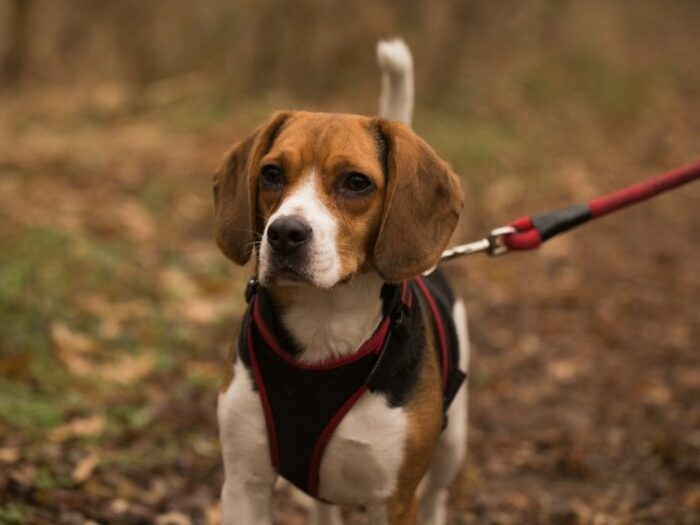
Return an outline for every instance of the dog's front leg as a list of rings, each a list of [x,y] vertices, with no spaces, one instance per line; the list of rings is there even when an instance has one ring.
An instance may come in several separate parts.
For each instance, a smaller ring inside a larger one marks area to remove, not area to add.
[[[274,485],[277,475],[271,462],[264,415],[258,395],[252,388],[252,383],[248,374],[239,361],[236,365],[234,380],[219,396],[218,414],[225,480],[222,490],[222,525],[272,525]]]
[[[379,504],[371,505],[367,507],[368,520],[370,525],[415,525],[417,522],[417,503],[415,498],[411,498],[407,501],[399,501],[394,498],[388,502]]]
[[[370,505],[367,508],[367,516],[369,525],[388,525],[389,521],[388,511],[386,503],[382,502],[382,503]]]
[[[222,489],[222,525],[245,525],[249,524],[272,525],[272,500],[274,483],[270,484],[253,482],[239,478],[231,480],[227,474],[227,478]]]

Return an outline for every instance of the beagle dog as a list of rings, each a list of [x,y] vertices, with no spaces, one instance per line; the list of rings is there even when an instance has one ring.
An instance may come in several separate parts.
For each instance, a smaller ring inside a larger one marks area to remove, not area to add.
[[[279,475],[317,500],[311,520],[319,524],[343,523],[338,505],[364,508],[372,525],[446,524],[447,488],[458,472],[465,454],[467,405],[464,378],[469,358],[464,304],[439,271],[423,278],[421,274],[436,265],[457,223],[464,199],[458,177],[409,127],[413,101],[412,61],[408,48],[400,41],[380,42],[377,53],[383,77],[379,117],[288,111],[276,113],[230,150],[214,179],[215,237],[222,252],[240,266],[252,262],[254,270],[246,292],[248,306],[219,397],[218,412],[225,478],[222,494],[222,516],[224,525],[272,525],[272,494]]]

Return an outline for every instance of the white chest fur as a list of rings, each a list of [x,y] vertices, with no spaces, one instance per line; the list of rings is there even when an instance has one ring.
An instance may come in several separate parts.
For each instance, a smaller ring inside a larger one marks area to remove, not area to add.
[[[351,281],[330,290],[306,287],[296,289],[292,303],[284,312],[282,317],[285,326],[304,349],[298,360],[306,364],[313,364],[349,355],[355,352],[365,340],[369,338],[380,321],[382,305],[380,295],[382,281],[378,275],[372,273],[357,276]]]
[[[322,498],[337,503],[353,505],[360,505],[383,500],[392,494],[396,485],[398,471],[403,459],[406,423],[406,417],[402,408],[390,408],[384,396],[366,392],[341,422],[328,445],[321,464],[319,493]]]

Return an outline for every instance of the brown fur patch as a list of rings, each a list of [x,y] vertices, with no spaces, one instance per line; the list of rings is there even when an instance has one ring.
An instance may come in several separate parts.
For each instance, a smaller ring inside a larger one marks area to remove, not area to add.
[[[428,330],[427,344],[424,349],[423,365],[416,388],[405,406],[408,421],[404,460],[399,472],[396,493],[388,500],[387,509],[390,525],[409,525],[415,523],[417,510],[416,491],[419,483],[430,465],[435,446],[442,427],[442,391],[439,364],[432,330]],[[430,327],[430,320],[423,311],[424,326]]]

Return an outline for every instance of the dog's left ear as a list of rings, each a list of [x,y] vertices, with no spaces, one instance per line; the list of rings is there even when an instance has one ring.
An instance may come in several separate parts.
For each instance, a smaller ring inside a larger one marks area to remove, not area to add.
[[[395,283],[417,276],[437,263],[455,228],[462,208],[464,198],[459,179],[446,163],[439,158],[432,148],[404,124],[376,118],[374,124],[385,145],[387,183],[382,221],[374,249],[374,262],[376,270],[385,281]]]
[[[224,254],[239,265],[244,265],[250,258],[256,236],[261,234],[262,227],[259,223],[256,210],[257,194],[257,180],[253,172],[257,166],[257,162],[271,147],[274,139],[282,126],[292,114],[291,112],[279,112],[274,114],[244,139],[235,144],[214,176],[213,187],[215,210],[215,235],[217,243]]]

